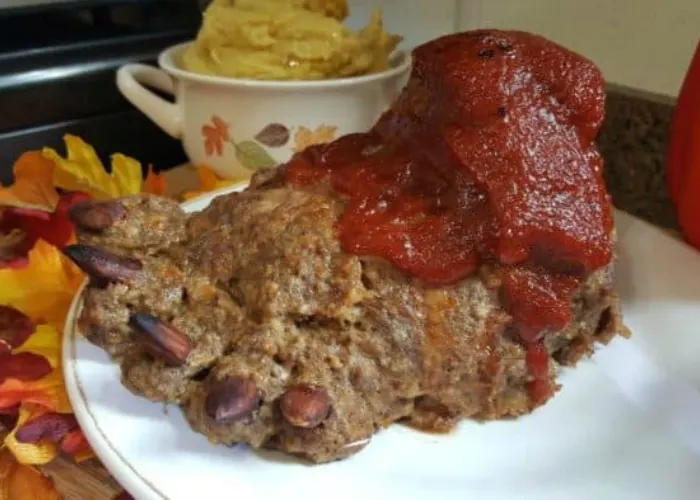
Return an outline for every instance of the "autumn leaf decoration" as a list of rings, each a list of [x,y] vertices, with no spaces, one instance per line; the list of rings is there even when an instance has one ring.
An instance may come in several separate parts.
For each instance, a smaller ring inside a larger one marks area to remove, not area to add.
[[[54,459],[60,451],[73,455],[76,460],[92,457],[92,453],[72,414],[72,410],[65,392],[60,363],[60,330],[54,325],[36,322],[22,312],[11,306],[0,306],[0,338],[4,347],[0,365],[0,422],[11,431],[3,439],[3,448],[9,450],[20,464],[31,465],[45,464]]]
[[[9,187],[0,187],[0,206],[12,207],[52,213],[59,201],[59,196],[53,184],[54,163],[50,160],[46,159],[38,151],[32,151],[23,154],[17,161],[14,166],[15,183]]]
[[[0,233],[0,269],[7,267],[12,267],[17,268],[26,266],[26,260],[27,246],[25,233],[16,228],[14,228],[5,233]]]
[[[60,496],[56,490],[53,483],[50,479],[34,468],[17,462],[9,450],[0,450],[0,500],[24,500],[28,499],[37,500],[60,500]]]
[[[66,157],[61,157],[54,149],[46,148],[42,151],[43,157],[54,162],[56,166],[53,177],[54,185],[68,191],[85,193],[94,198],[102,200],[139,193],[142,185],[142,174],[141,165],[135,160],[120,154],[116,154],[112,156],[111,174],[106,171],[101,161],[92,147],[84,142],[78,137],[67,135],[65,141],[67,152]]]
[[[93,148],[78,137],[69,135],[64,138],[66,149],[65,156],[50,148],[24,153],[14,164],[14,184],[0,187],[0,500],[58,499],[53,483],[34,467],[47,463],[63,452],[79,462],[94,456],[73,415],[65,389],[61,366],[61,336],[69,307],[83,279],[83,273],[60,252],[62,247],[75,241],[74,228],[67,214],[74,204],[87,199],[107,199],[140,193],[167,194],[166,180],[149,166],[145,178],[140,162],[119,153],[112,155],[108,171]],[[251,169],[275,165],[262,146],[254,141],[233,143],[238,158]],[[220,152],[228,139],[228,125],[219,120],[214,120],[205,133],[209,152]],[[219,179],[211,170],[202,167],[197,169],[200,187],[193,195],[230,185],[235,181]],[[266,127],[255,140],[270,147],[289,141],[289,132],[283,125]]]
[[[121,154],[111,156],[111,169],[107,171],[93,148],[76,136],[66,135],[66,156],[50,148],[24,153],[14,165],[14,183],[0,189],[0,500],[58,498],[52,483],[33,467],[51,461],[60,453],[68,454],[78,461],[90,458],[93,454],[74,417],[65,389],[61,366],[61,334],[69,307],[83,279],[83,273],[61,253],[61,247],[75,241],[74,228],[67,214],[74,203],[92,198],[106,199],[146,192],[164,195],[167,188],[164,177],[149,168],[144,181],[140,162]]]
[[[146,178],[143,185],[142,192],[166,197],[168,188],[166,179],[164,175],[155,173],[151,165],[149,165]]]
[[[213,171],[205,166],[198,166],[196,169],[199,185],[198,189],[184,192],[182,196],[183,199],[188,200],[202,195],[206,193],[234,185],[243,181],[243,179],[239,180],[231,179],[222,179],[216,175]]]

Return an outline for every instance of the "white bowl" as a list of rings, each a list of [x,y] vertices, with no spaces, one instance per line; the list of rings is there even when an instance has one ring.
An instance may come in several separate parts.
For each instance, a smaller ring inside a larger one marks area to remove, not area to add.
[[[223,178],[246,179],[257,169],[287,161],[295,151],[311,143],[326,142],[342,135],[367,131],[395,99],[406,82],[411,64],[410,55],[402,51],[395,52],[390,59],[391,68],[383,72],[354,77],[311,81],[263,81],[202,75],[180,69],[177,62],[180,55],[192,41],[168,48],[159,57],[160,69],[140,64],[127,64],[118,70],[116,79],[119,90],[129,101],[172,137],[182,140],[185,152],[194,165],[206,165]],[[175,103],[168,102],[147,89],[144,84],[175,96]]]
[[[621,255],[616,279],[627,324],[635,332],[631,340],[617,339],[572,370],[565,370],[559,378],[563,389],[554,399],[530,415],[515,420],[480,423],[466,420],[450,435],[425,434],[396,424],[378,433],[361,453],[339,462],[312,467],[275,452],[255,452],[244,446],[229,448],[210,444],[204,436],[193,432],[176,406],[165,407],[132,394],[121,384],[119,367],[100,349],[78,335],[76,321],[82,299],[77,295],[65,326],[63,365],[67,389],[78,421],[95,452],[118,481],[138,500],[189,500],[198,498],[245,499],[414,499],[545,500],[632,499],[636,500],[697,499],[700,488],[700,394],[700,334],[700,254],[647,224],[620,212],[616,213]],[[242,188],[237,186],[187,202],[186,211],[203,210],[216,195]]]

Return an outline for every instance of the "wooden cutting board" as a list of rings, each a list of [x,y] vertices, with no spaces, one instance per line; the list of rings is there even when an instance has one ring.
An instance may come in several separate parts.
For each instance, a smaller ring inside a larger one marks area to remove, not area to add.
[[[69,458],[59,457],[48,465],[41,467],[42,471],[53,479],[58,491],[64,500],[107,500],[112,499],[119,494],[122,490],[118,484],[96,458],[80,464],[76,464]]]

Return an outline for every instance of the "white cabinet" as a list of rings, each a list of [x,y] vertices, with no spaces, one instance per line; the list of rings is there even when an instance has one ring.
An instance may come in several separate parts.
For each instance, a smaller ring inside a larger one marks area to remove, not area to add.
[[[404,47],[411,47],[450,32],[485,27],[517,29],[539,33],[591,58],[600,66],[609,82],[642,91],[669,96],[676,95],[697,42],[700,38],[700,0],[355,0],[348,0],[351,12],[348,24],[356,28],[365,25],[374,7],[380,7],[384,13],[386,26],[389,31],[405,36]]]
[[[379,7],[383,11],[387,31],[404,36],[404,47],[412,47],[456,30],[458,26],[458,8],[459,0],[349,0],[350,16],[347,22],[352,28],[359,28],[367,23],[374,8]]]

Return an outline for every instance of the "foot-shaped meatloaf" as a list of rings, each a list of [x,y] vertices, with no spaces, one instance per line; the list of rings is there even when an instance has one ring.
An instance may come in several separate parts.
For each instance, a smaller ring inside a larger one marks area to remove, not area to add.
[[[414,50],[414,70],[404,93],[370,132],[343,137],[327,145],[311,147],[277,169],[257,173],[246,191],[217,197],[202,213],[185,214],[174,201],[145,195],[75,206],[71,214],[81,242],[64,250],[90,277],[79,322],[86,336],[120,363],[124,385],[148,399],[181,405],[192,427],[215,443],[277,449],[322,463],[358,452],[378,430],[400,419],[418,428],[447,431],[463,418],[486,420],[522,415],[545,403],[556,391],[557,366],[571,365],[616,334],[625,333],[612,280],[614,232],[610,202],[602,178],[602,161],[593,141],[603,119],[603,79],[591,63],[539,37],[514,32],[480,31],[445,37]]]
[[[533,399],[532,384],[554,384],[557,363],[570,364],[591,351],[594,341],[606,341],[620,330],[618,300],[612,289],[610,268],[593,273],[583,284],[572,302],[575,318],[570,327],[547,338],[543,380],[536,380],[528,366],[527,349],[503,332],[510,318],[498,301],[498,273],[487,267],[451,288],[425,288],[379,259],[353,257],[342,251],[332,228],[342,210],[341,201],[327,193],[263,186],[217,198],[205,211],[187,217],[173,201],[147,196],[78,206],[72,215],[81,229],[80,243],[65,250],[91,277],[79,323],[89,340],[108,351],[120,363],[125,386],[151,400],[181,404],[192,427],[215,443],[242,443],[279,449],[321,462],[353,454],[381,428],[403,418],[419,428],[447,430],[461,418],[491,419],[524,414],[545,401]],[[110,224],[91,224],[98,218]]]

